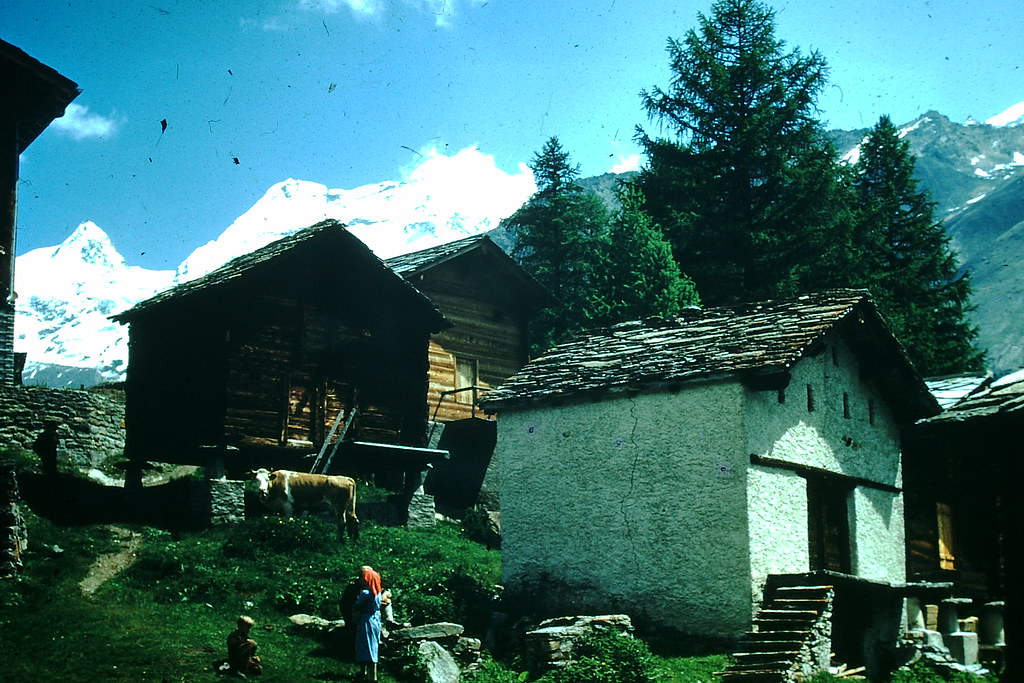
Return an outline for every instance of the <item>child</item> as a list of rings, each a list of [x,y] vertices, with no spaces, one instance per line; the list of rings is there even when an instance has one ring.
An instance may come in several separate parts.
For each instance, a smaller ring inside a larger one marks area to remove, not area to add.
[[[237,621],[237,628],[227,637],[228,663],[229,670],[243,677],[250,675],[257,675],[262,673],[262,666],[259,657],[255,654],[258,644],[248,636],[254,624],[254,620],[250,616],[241,615]]]

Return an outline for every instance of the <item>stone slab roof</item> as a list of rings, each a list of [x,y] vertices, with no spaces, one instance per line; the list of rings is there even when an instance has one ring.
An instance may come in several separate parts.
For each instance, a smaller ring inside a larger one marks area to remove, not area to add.
[[[992,379],[989,375],[957,375],[953,376],[930,378],[926,378],[926,384],[943,409],[948,408],[967,397],[987,388]]]
[[[938,424],[960,422],[981,418],[1013,414],[1024,415],[1024,369],[994,381],[987,389],[967,397],[950,407],[941,414],[922,421],[923,424]]]
[[[516,294],[522,300],[535,309],[554,303],[554,299],[545,287],[515,261],[496,243],[485,233],[472,236],[388,259],[384,262],[397,273],[415,283],[420,282],[417,277],[440,265],[468,254],[474,253],[484,259],[488,259],[488,268],[492,279],[501,278]]]
[[[938,413],[938,406],[864,290],[834,290],[787,299],[705,309],[688,309],[675,319],[650,319],[627,322],[578,336],[534,360],[482,401],[488,411],[537,401],[740,375],[745,378],[783,374],[816,346],[829,331],[842,324],[849,335],[862,367],[885,383],[895,406],[904,401],[903,418],[916,418]]]
[[[416,273],[462,254],[474,248],[485,240],[490,241],[484,233],[472,236],[421,250],[393,257],[385,260],[386,264],[396,272],[404,276]]]
[[[213,271],[193,280],[182,283],[157,294],[110,318],[116,322],[126,323],[163,304],[199,294],[240,280],[294,250],[313,244],[317,249],[338,249],[340,254],[357,261],[359,266],[374,277],[393,282],[397,289],[406,289],[411,300],[418,301],[420,307],[437,320],[437,330],[449,325],[430,300],[387,266],[360,240],[346,229],[342,223],[334,220],[325,220],[315,225],[305,228],[254,251],[235,258]]]
[[[0,97],[4,99],[5,113],[14,117],[18,124],[17,148],[19,153],[23,152],[53,120],[64,115],[66,106],[80,94],[77,84],[6,41],[0,40]]]

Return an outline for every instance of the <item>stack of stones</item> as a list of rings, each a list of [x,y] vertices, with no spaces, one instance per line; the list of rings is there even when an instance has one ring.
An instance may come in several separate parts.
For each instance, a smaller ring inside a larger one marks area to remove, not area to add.
[[[0,578],[16,576],[22,566],[22,555],[27,547],[27,530],[21,510],[16,473],[13,463],[3,461],[0,465],[0,526],[3,530],[3,546],[0,552]]]
[[[558,617],[541,622],[538,628],[527,633],[525,637],[526,659],[527,668],[532,674],[536,675],[553,668],[563,667],[574,659],[574,650],[577,642],[584,636],[597,631],[610,631],[632,636],[634,630],[629,616],[624,614],[609,614],[611,615]]]

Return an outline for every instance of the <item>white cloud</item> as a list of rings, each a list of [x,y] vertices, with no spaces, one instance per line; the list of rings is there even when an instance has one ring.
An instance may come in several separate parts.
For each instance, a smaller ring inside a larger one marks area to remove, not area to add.
[[[536,190],[533,174],[525,163],[519,162],[517,172],[509,174],[497,167],[493,156],[481,152],[474,144],[448,157],[431,145],[421,149],[413,164],[400,170],[403,182],[423,188],[425,196],[436,205],[460,213],[474,221],[493,215],[508,216],[521,206]]]
[[[610,170],[611,173],[620,174],[639,170],[640,166],[640,154],[634,154],[624,157],[620,155],[618,163],[613,166]]]
[[[116,132],[118,122],[114,119],[90,112],[87,106],[72,103],[67,106],[63,116],[53,121],[51,127],[77,140],[89,138],[107,138]]]
[[[385,0],[300,0],[301,7],[315,11],[321,11],[327,14],[337,13],[346,7],[359,16],[372,16],[379,15],[384,9]]]
[[[451,26],[451,20],[458,14],[459,6],[464,4],[473,7],[486,5],[489,0],[299,0],[300,6],[305,9],[333,14],[347,8],[358,17],[371,18],[379,17],[386,12],[388,5],[399,3],[416,8],[423,13],[434,17],[435,26]]]

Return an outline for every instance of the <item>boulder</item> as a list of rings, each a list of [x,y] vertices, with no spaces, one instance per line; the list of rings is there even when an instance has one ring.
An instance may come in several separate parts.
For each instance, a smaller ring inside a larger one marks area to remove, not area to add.
[[[303,629],[320,632],[327,633],[345,626],[344,620],[328,620],[318,616],[299,613],[289,616],[289,621],[296,626]]]
[[[454,639],[460,637],[464,630],[463,625],[446,622],[438,623],[428,624],[398,629],[390,632],[390,638],[394,643],[434,640]]]
[[[420,660],[426,670],[426,676],[425,680],[429,683],[457,683],[460,679],[460,668],[453,656],[439,644],[432,640],[424,640],[419,643],[417,647]]]

